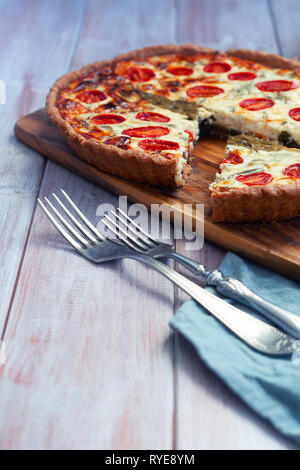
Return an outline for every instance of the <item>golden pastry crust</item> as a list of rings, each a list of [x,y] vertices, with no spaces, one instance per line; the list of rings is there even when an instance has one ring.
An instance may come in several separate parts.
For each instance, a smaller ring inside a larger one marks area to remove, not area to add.
[[[210,55],[212,54],[225,55],[224,53],[212,48],[200,46],[195,44],[185,44],[181,45],[169,44],[170,45],[165,45],[149,46],[139,49],[122,54],[115,57],[112,60],[116,62],[129,60],[139,58],[145,58],[153,56],[158,56],[162,55],[175,54],[189,55],[206,54]]]
[[[151,154],[137,150],[122,150],[115,146],[103,144],[95,139],[88,140],[78,134],[67,121],[62,118],[56,106],[57,94],[71,82],[79,78],[83,75],[108,65],[113,64],[122,60],[126,60],[149,57],[155,55],[162,55],[175,53],[193,55],[201,53],[206,54],[217,53],[215,49],[208,48],[190,44],[179,46],[170,44],[146,47],[117,56],[110,60],[96,62],[80,69],[80,70],[68,73],[59,78],[52,87],[47,97],[46,104],[47,112],[51,120],[61,133],[68,143],[82,159],[101,170],[127,179],[131,179],[139,182],[168,187],[180,187],[184,182],[185,178],[189,172],[187,165],[183,172],[183,179],[180,181],[176,181],[177,164],[177,158],[170,159],[166,158],[159,154]]]
[[[300,182],[294,184],[284,185],[260,186],[223,190],[219,188],[214,188],[211,193],[210,201],[212,209],[212,218],[213,222],[250,222],[282,220],[300,216]]]
[[[231,49],[226,51],[226,55],[238,57],[244,59],[249,60],[260,63],[269,67],[276,68],[288,69],[298,73],[300,73],[300,62],[296,58],[290,59],[283,57],[277,54],[268,53],[263,51],[244,49]]]

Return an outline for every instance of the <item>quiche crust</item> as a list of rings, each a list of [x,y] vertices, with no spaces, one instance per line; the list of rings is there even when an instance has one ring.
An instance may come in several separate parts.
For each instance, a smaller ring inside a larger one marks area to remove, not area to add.
[[[218,188],[213,188],[210,199],[212,210],[212,222],[265,222],[277,220],[284,220],[300,216],[300,184],[296,183],[288,185],[259,186],[224,190]]]
[[[212,54],[225,55],[225,53],[221,52],[214,48],[205,47],[194,44],[186,43],[188,44],[178,45],[174,44],[162,45],[148,46],[115,56],[112,60],[116,62],[129,60],[139,58],[145,58],[158,55],[179,54],[187,55],[208,54]]]
[[[253,61],[269,67],[286,69],[291,70],[295,72],[300,73],[300,63],[297,58],[291,59],[286,58],[274,53],[269,53],[262,51],[246,49],[230,49],[226,51],[226,55],[237,57],[239,58]]]

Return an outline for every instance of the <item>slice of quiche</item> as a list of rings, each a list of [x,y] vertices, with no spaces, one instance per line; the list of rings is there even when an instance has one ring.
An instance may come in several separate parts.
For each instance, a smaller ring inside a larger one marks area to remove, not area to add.
[[[104,144],[108,146],[116,146],[124,150],[141,150],[148,154],[158,154],[164,159],[176,161],[176,172],[174,176],[176,186],[181,186],[184,182],[185,173],[188,169],[187,164],[190,160],[194,142],[198,139],[199,133],[198,123],[195,121],[188,120],[186,116],[169,111],[150,104],[148,104],[131,112],[122,113],[120,110],[115,114],[98,114],[90,118],[92,122],[97,124],[97,130],[103,131],[103,137],[99,140]]]
[[[123,162],[129,177],[138,181],[146,181],[155,184],[157,180],[157,172],[153,173],[153,163],[159,168],[160,174],[159,182],[169,186],[181,187],[190,168],[188,165],[194,143],[199,138],[199,130],[198,121],[189,119],[187,115],[156,106],[142,98],[124,80],[113,75],[101,80],[91,72],[84,80],[73,80],[59,95],[55,104],[62,118],[72,126],[77,135],[91,142],[103,144],[102,153],[111,152],[118,157],[118,166],[114,165],[110,170],[114,173],[124,177]],[[86,152],[82,155],[83,148],[78,149],[77,143],[70,139],[69,144],[90,163],[100,168],[99,159],[94,152]],[[143,168],[147,174],[147,179],[140,168],[135,168],[134,164],[136,152],[142,152],[149,155],[149,160],[143,159]],[[122,160],[122,151],[132,152],[128,162]],[[106,167],[113,159],[107,156]],[[93,88],[86,88],[91,81]],[[159,155],[159,161],[155,156]]]
[[[282,220],[300,216],[300,150],[282,146],[273,142],[266,142],[256,138],[243,135],[229,137],[225,152],[225,158],[221,163],[214,182],[210,186],[210,197],[212,209],[212,218],[214,222],[246,222]]]

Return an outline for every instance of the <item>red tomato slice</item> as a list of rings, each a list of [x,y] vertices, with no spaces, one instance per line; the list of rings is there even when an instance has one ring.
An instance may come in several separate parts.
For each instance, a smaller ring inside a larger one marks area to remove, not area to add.
[[[256,111],[266,109],[272,107],[274,104],[273,100],[265,98],[250,98],[244,100],[239,103],[240,107],[244,108],[250,111]]]
[[[224,92],[225,91],[221,88],[213,86],[199,85],[201,86],[195,86],[188,89],[187,89],[186,93],[189,97],[193,98],[200,97],[204,97],[206,98],[215,96]]]
[[[171,160],[175,158],[176,158],[176,154],[168,153],[165,151],[161,151],[161,155],[163,155],[163,157],[169,160]]]
[[[188,134],[189,138],[188,149],[188,153],[189,157],[191,156],[192,146],[193,141],[194,139],[193,134],[188,130],[183,131]]]
[[[89,90],[91,91],[87,91],[77,94],[76,97],[78,100],[84,103],[90,104],[91,103],[96,103],[102,101],[106,99],[106,95],[100,91],[98,90]]]
[[[271,80],[273,81],[268,81],[260,82],[255,85],[259,90],[269,92],[276,92],[289,91],[289,90],[298,88],[298,84],[294,82],[286,80]]]
[[[184,67],[168,67],[166,71],[171,74],[176,75],[174,76],[189,75],[193,74],[193,70],[192,68]]]
[[[178,150],[179,148],[179,144],[175,142],[156,139],[144,139],[139,142],[139,147],[146,151],[157,152],[163,151],[164,150]]]
[[[104,141],[103,143],[107,145],[113,145],[124,150],[128,149],[128,146],[130,142],[130,138],[129,137],[121,136],[114,136],[116,137],[111,137]]]
[[[289,111],[289,115],[292,119],[296,121],[300,121],[300,107],[296,108],[294,108]]]
[[[300,178],[300,163],[296,163],[298,164],[293,164],[289,166],[282,171],[283,175],[293,178]]]
[[[243,81],[247,81],[252,80],[256,78],[256,74],[251,72],[236,72],[238,73],[234,73],[228,74],[228,79],[230,80]]]
[[[238,154],[233,152],[229,152],[229,153],[226,159],[221,162],[221,163],[238,164],[243,163],[243,158],[239,155]]]
[[[151,112],[140,112],[136,114],[136,119],[139,119],[143,121],[162,122],[169,122],[170,120],[170,118],[169,117],[159,113]]]
[[[231,70],[231,66],[229,64],[221,62],[211,62],[203,67],[203,71],[207,73],[224,73],[230,70]]]
[[[259,172],[261,173],[257,173],[246,175],[239,175],[235,177],[236,180],[248,186],[257,185],[266,185],[270,183],[273,179],[272,175],[264,172]]]
[[[183,131],[188,134],[189,138],[189,143],[193,142],[194,138],[192,132],[188,130]]]
[[[89,109],[83,106],[79,103],[71,100],[70,99],[62,98],[64,99],[59,99],[56,104],[56,105],[61,112],[66,112],[70,111],[73,115],[76,114],[81,114],[88,113]]]
[[[222,164],[238,164],[243,163],[243,158],[238,154],[238,150],[232,152],[231,153],[230,151],[226,159],[225,159],[220,162],[220,166]],[[222,170],[221,171],[221,167],[219,167],[218,173],[221,174]]]
[[[90,134],[80,131],[77,131],[78,134],[86,138],[86,139],[90,139],[95,137],[94,136]]]
[[[117,124],[124,122],[126,119],[126,118],[120,115],[110,114],[101,114],[93,117],[91,120],[94,124],[102,125]]]
[[[126,70],[125,77],[127,79],[134,82],[145,82],[150,80],[154,78],[155,74],[152,69],[133,66],[131,66]]]
[[[107,134],[100,129],[92,129],[87,132],[79,131],[77,129],[77,133],[79,133],[79,134],[87,139],[96,138],[94,139],[99,139]]]
[[[143,138],[144,137],[158,137],[166,135],[170,132],[168,128],[159,126],[150,126],[146,127],[139,127],[135,128],[127,129],[123,131],[122,132],[123,135],[127,135],[131,137]]]

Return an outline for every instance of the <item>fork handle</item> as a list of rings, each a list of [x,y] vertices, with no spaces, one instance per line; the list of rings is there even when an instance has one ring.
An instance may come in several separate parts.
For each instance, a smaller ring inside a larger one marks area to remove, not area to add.
[[[252,307],[282,329],[296,338],[300,340],[300,317],[263,299],[263,298],[259,296],[241,282],[231,277],[224,277],[222,273],[218,270],[207,270],[204,265],[198,263],[184,256],[177,253],[172,253],[170,256],[195,274],[205,276],[207,284],[215,287],[217,291],[226,297],[236,300],[245,305]]]
[[[286,354],[290,354],[298,347],[295,339],[276,328],[240,310],[216,296],[208,292],[173,269],[159,261],[149,256],[138,254],[129,254],[128,257],[141,261],[155,269],[181,288],[203,306],[207,310],[245,342],[253,348],[266,354],[275,354],[279,355]]]
[[[168,254],[168,257],[172,258],[179,263],[192,272],[197,275],[200,275],[206,277],[209,275],[211,271],[206,269],[204,265],[198,263],[190,259],[185,256],[175,252]]]

